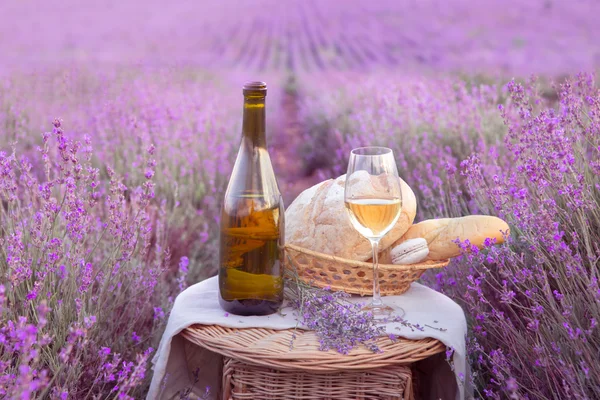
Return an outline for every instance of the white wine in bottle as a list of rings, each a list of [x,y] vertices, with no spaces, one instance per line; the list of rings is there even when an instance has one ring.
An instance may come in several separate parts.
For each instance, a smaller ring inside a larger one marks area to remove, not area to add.
[[[283,298],[284,205],[266,146],[265,121],[265,112],[266,84],[262,82],[249,82],[243,88],[244,102],[242,136],[240,147],[227,188],[222,206],[220,236],[219,300],[222,308],[230,313],[238,315],[267,315],[276,312],[282,304]]]

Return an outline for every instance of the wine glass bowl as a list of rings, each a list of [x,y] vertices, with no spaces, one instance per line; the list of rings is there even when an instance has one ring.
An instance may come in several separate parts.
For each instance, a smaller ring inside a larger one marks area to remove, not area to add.
[[[378,249],[379,241],[393,228],[401,214],[402,200],[400,181],[397,168],[392,150],[384,147],[361,147],[351,151],[346,177],[344,195],[345,207],[353,227],[371,243],[373,252],[373,300],[366,308],[374,313],[375,317],[386,317],[397,311],[382,302],[379,287],[378,260]]]

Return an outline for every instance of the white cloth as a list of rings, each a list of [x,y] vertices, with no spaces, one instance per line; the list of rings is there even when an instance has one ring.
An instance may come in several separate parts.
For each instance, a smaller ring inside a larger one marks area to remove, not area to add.
[[[152,361],[154,373],[147,399],[169,399],[180,391],[193,387],[193,393],[200,395],[205,392],[207,386],[211,387],[209,399],[216,399],[216,393],[220,383],[219,366],[222,361],[221,356],[186,341],[179,333],[186,328],[194,324],[217,325],[234,328],[246,328],[255,327],[273,329],[288,329],[296,327],[296,319],[292,310],[283,309],[281,314],[277,313],[269,316],[250,316],[244,317],[226,314],[220,307],[218,301],[218,278],[213,277],[192,286],[181,293],[176,299],[158,349]],[[418,283],[413,283],[407,292],[398,296],[385,296],[384,301],[389,305],[401,307],[405,310],[404,318],[412,324],[426,325],[446,329],[442,331],[425,327],[424,331],[414,330],[392,323],[386,325],[386,332],[410,339],[435,338],[454,349],[453,359],[454,371],[452,372],[444,354],[430,361],[427,366],[427,380],[425,384],[429,392],[427,397],[433,399],[464,399],[470,396],[471,389],[464,386],[469,382],[465,340],[467,329],[466,319],[461,307],[444,295]],[[368,299],[357,296],[350,300],[364,302]],[[196,380],[194,373],[195,368],[199,368],[199,373]]]

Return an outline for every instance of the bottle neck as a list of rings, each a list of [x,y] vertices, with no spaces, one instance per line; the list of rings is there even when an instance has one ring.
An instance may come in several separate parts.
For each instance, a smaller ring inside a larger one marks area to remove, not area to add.
[[[244,97],[243,123],[242,132],[243,138],[247,143],[253,147],[257,147],[266,148],[265,121],[265,96],[250,96],[248,95]]]

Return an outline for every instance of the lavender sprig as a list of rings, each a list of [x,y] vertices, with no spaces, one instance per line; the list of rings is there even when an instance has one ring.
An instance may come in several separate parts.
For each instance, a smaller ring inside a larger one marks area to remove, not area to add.
[[[364,304],[349,301],[350,295],[346,293],[333,291],[329,288],[321,289],[310,285],[300,279],[296,271],[288,270],[286,272],[286,297],[291,307],[295,309],[298,323],[315,332],[319,340],[320,350],[327,351],[332,349],[342,354],[347,354],[357,346],[362,345],[374,352],[381,352],[377,342],[378,338],[387,336],[392,340],[396,340],[395,335],[386,334],[385,323],[397,323],[412,330],[424,331],[424,328],[417,324],[413,324],[400,317],[391,317],[378,322],[372,312],[363,310]],[[289,347],[293,347],[294,335]],[[294,265],[292,260],[288,257],[290,265]]]

